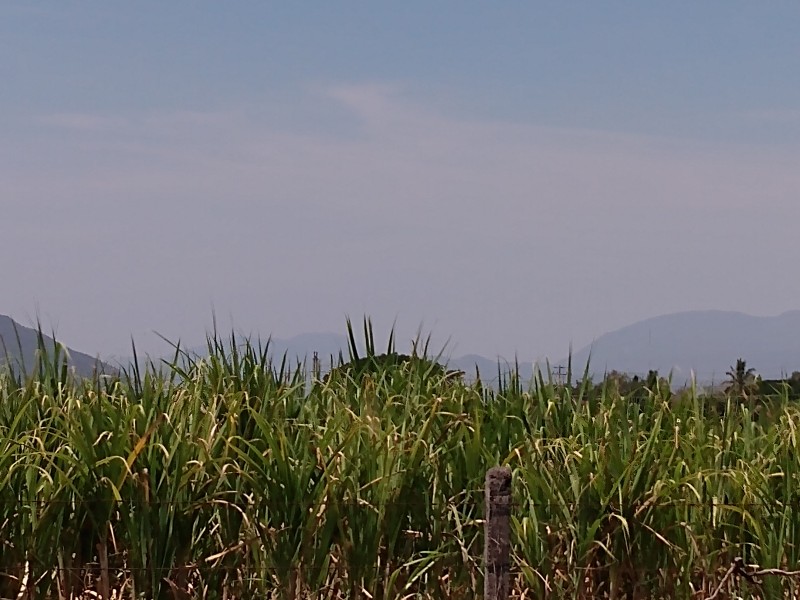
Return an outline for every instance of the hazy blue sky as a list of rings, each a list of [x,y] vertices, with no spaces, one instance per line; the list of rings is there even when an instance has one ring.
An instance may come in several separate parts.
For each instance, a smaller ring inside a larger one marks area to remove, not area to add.
[[[717,308],[766,315],[800,307],[798,222],[800,215],[800,2],[414,2],[23,2],[0,3],[0,310],[27,325],[38,315],[73,347],[90,352],[126,353],[132,333],[147,348],[152,330],[193,343],[201,339],[215,309],[221,327],[285,337],[305,331],[343,331],[345,314],[374,316],[382,340],[395,318],[402,336],[422,328],[453,340],[453,351],[536,358],[546,354],[558,357],[608,331],[643,318],[686,309]]]

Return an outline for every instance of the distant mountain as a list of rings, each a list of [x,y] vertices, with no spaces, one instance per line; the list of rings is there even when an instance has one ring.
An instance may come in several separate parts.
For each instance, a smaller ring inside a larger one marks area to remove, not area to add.
[[[287,339],[271,338],[269,346],[270,353],[274,361],[280,361],[285,354],[290,363],[303,362],[310,366],[314,352],[318,353],[323,371],[327,371],[331,366],[331,358],[334,365],[338,363],[339,353],[348,360],[348,340],[345,335],[333,333],[305,333]],[[474,380],[477,369],[482,381],[489,383],[498,380],[498,371],[506,375],[514,366],[513,362],[508,363],[501,359],[492,359],[474,354],[453,358],[443,356],[439,360],[449,368],[464,371],[467,380]],[[519,369],[521,379],[526,383],[533,377],[533,364],[520,362]],[[207,353],[207,347],[195,347],[189,351],[201,356]],[[380,354],[386,352],[386,347],[376,340],[376,352]],[[410,353],[410,348],[398,347],[397,351],[401,353]],[[364,350],[361,346],[358,351],[363,354]],[[436,348],[430,352],[437,352]]]
[[[534,371],[532,362],[520,362],[516,365],[512,361],[507,361],[499,358],[492,359],[479,355],[471,354],[452,359],[446,361],[449,368],[463,371],[467,380],[473,380],[476,375],[476,368],[482,381],[489,383],[496,381],[500,374],[506,375],[517,368],[522,382],[527,384],[533,377]]]
[[[312,333],[299,335],[287,340],[273,340],[272,345],[276,356],[282,356],[285,351],[289,357],[311,357],[316,350],[325,368],[329,365],[331,355],[337,361],[339,353],[347,360],[348,354],[348,344],[346,336],[332,333]],[[498,377],[498,365],[501,372],[505,373],[515,365],[474,354],[454,358],[441,357],[440,361],[450,368],[464,371],[466,375],[471,376],[476,375],[476,366],[482,378],[487,381]],[[532,364],[520,364],[520,371],[523,378],[532,376]],[[405,353],[410,353],[410,348],[398,348],[398,352]],[[387,349],[378,345],[375,352],[382,353]],[[363,347],[358,350],[363,353]]]
[[[765,379],[777,379],[800,370],[800,309],[772,317],[758,317],[736,312],[708,310],[677,313],[651,318],[602,335],[591,344],[575,352],[572,357],[573,371],[581,374],[591,353],[590,371],[597,379],[607,371],[615,370],[633,374],[646,375],[649,370],[658,370],[662,375],[673,374],[673,383],[680,386],[690,380],[693,372],[700,383],[723,382],[727,370],[741,357]],[[314,352],[318,353],[324,370],[330,369],[331,357],[337,362],[340,351],[346,359],[348,355],[347,336],[335,333],[307,333],[284,339],[274,338],[270,340],[270,353],[277,361],[285,354],[290,361],[305,361],[309,367]],[[19,367],[23,362],[28,369],[34,364],[38,341],[38,331],[16,323],[9,317],[0,315],[0,365],[6,362],[6,354],[14,366]],[[513,362],[474,354],[456,357],[446,355],[440,360],[450,368],[464,371],[467,378],[473,380],[477,368],[483,381],[489,383],[497,380],[498,370],[506,375],[513,366]],[[68,349],[70,363],[80,375],[91,375],[98,366],[108,371],[108,366],[88,354]],[[529,362],[520,362],[519,367],[523,382],[531,381],[535,366]],[[54,341],[45,335],[45,344],[51,352]],[[207,348],[194,348],[196,354],[205,355]],[[378,340],[377,352],[386,351]],[[566,365],[567,358],[552,365]],[[400,347],[397,351],[408,352],[409,348]],[[128,361],[119,361],[124,367]]]
[[[690,380],[692,371],[699,382],[719,382],[725,379],[726,373],[738,358],[742,358],[764,378],[776,379],[800,369],[800,311],[792,311],[773,317],[758,317],[736,312],[708,310],[676,313],[648,319],[603,335],[593,343],[573,354],[573,367],[581,371],[591,355],[590,371],[600,376],[606,371],[614,370],[636,374],[645,374],[653,368],[662,374],[673,373],[673,381],[680,384]]]
[[[0,365],[10,365],[15,369],[24,368],[29,371],[36,363],[36,353],[39,347],[38,332],[34,329],[20,325],[7,316],[0,314]],[[90,376],[94,373],[96,368],[100,370],[106,369],[106,365],[87,354],[67,348],[67,352],[69,357],[68,364],[73,367],[78,375],[85,376]],[[54,348],[54,340],[48,336],[44,336],[45,347],[50,354]]]

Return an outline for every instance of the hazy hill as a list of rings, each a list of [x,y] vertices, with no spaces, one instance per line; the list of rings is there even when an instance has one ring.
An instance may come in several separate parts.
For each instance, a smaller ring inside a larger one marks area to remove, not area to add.
[[[36,364],[36,352],[39,347],[38,332],[34,329],[17,324],[8,316],[0,315],[0,365],[10,363],[13,368],[18,369],[22,366],[29,370]],[[96,366],[105,366],[95,358],[87,354],[70,349],[66,349],[69,355],[69,364],[74,367],[77,374],[84,376],[89,376],[93,374]],[[44,341],[48,352],[52,352],[54,348],[54,342],[51,337],[45,336]]]
[[[346,360],[348,356],[347,338],[343,335],[318,333],[300,335],[287,340],[274,340],[274,347],[281,355],[285,349],[289,356],[312,356],[314,351],[318,351],[323,367],[329,367],[331,354],[336,360],[340,351]],[[490,382],[498,379],[498,359],[492,359],[474,354],[457,357],[449,357],[445,355],[438,360],[451,369],[463,370],[468,380],[473,379],[476,374],[476,366],[483,382]],[[522,379],[526,381],[532,377],[533,371],[531,363],[520,363],[519,368]],[[505,374],[515,366],[500,359],[499,364],[499,371]],[[410,348],[397,348],[398,352],[405,353],[410,352]],[[378,344],[376,350],[379,354],[386,350]],[[437,352],[434,348],[431,352]]]
[[[591,370],[596,376],[611,370],[642,374],[653,368],[665,375],[672,370],[675,383],[681,383],[689,379],[693,370],[698,380],[704,382],[724,380],[726,371],[741,357],[764,378],[778,378],[800,369],[800,311],[793,311],[772,317],[758,317],[736,312],[717,311],[710,310],[677,313],[648,319],[606,334],[596,339],[594,343],[573,354],[573,364],[581,370],[591,354]]]
[[[323,371],[327,371],[331,366],[331,357],[335,366],[338,362],[339,354],[348,359],[348,341],[346,335],[333,333],[305,333],[287,339],[271,338],[269,345],[269,351],[274,361],[280,361],[285,354],[290,363],[304,362],[309,368],[314,352],[318,353]],[[488,383],[496,381],[498,377],[498,360],[474,354],[457,357],[448,357],[447,353],[438,360],[451,369],[463,370],[468,381],[474,379],[477,367],[482,381]],[[521,377],[526,384],[533,376],[533,365],[529,362],[518,364]],[[499,359],[499,370],[506,375],[515,365]],[[202,356],[208,352],[205,346],[192,347],[190,352]],[[386,351],[384,340],[376,340],[376,352],[380,354]],[[397,347],[399,353],[410,353],[410,347]],[[429,353],[435,353],[439,349],[433,348]],[[363,346],[358,350],[363,356]]]
[[[800,311],[792,311],[773,317],[756,317],[741,313],[711,310],[676,313],[648,319],[600,336],[592,344],[573,353],[573,369],[581,373],[591,353],[591,371],[597,379],[606,371],[614,370],[643,375],[653,368],[664,375],[672,372],[674,384],[682,385],[695,373],[699,382],[723,381],[728,370],[740,356],[764,378],[775,379],[800,370]],[[324,371],[330,367],[331,355],[336,361],[340,351],[347,358],[347,339],[345,335],[333,333],[307,333],[286,339],[272,339],[270,345],[272,357],[280,359],[285,353],[290,360],[310,360],[315,351],[320,355]],[[16,324],[21,350],[14,329],[15,323],[10,317],[0,315],[0,363],[4,363],[7,352],[13,364],[19,366],[21,358],[29,369],[34,363],[38,341],[35,329]],[[449,368],[463,370],[471,380],[477,366],[485,383],[497,380],[498,360],[478,355],[442,358]],[[70,362],[79,374],[90,375],[99,363],[97,359],[85,353],[69,350]],[[528,381],[533,373],[531,362],[522,362],[519,366],[523,380]],[[512,366],[501,360],[500,369],[505,373]],[[45,336],[47,348],[53,350],[53,340]],[[197,353],[204,354],[206,348],[197,348]],[[378,352],[384,351],[378,339]],[[409,348],[397,348],[402,352],[408,352]],[[555,364],[567,365],[565,359]]]

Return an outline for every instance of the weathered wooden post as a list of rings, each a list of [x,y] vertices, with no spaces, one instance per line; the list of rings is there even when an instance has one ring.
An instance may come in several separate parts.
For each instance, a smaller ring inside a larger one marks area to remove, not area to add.
[[[507,600],[509,593],[509,576],[511,487],[512,473],[510,467],[493,467],[486,473],[485,490],[485,544],[484,565],[485,569],[484,592],[484,600]]]

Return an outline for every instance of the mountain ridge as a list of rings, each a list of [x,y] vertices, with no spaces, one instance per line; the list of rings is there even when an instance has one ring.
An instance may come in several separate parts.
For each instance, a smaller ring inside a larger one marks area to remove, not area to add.
[[[0,315],[0,366],[10,366],[13,370],[25,371],[37,364],[37,353],[40,347],[39,330],[22,325],[5,315]],[[91,376],[97,371],[108,371],[108,366],[99,359],[65,346],[68,365],[75,369],[76,374],[85,377]],[[48,353],[52,353],[55,347],[55,340],[42,332],[42,339]]]
[[[692,378],[701,383],[721,382],[739,357],[765,378],[778,379],[800,370],[800,310],[789,310],[775,316],[754,316],[743,312],[708,309],[664,314],[642,320],[603,334],[571,355],[573,372],[582,374],[588,361],[591,375],[596,379],[611,370],[641,375],[655,369],[663,375],[672,374],[675,385],[690,383]],[[309,362],[316,351],[324,368],[329,368],[331,359],[336,362],[341,351],[344,358],[348,357],[348,337],[339,333],[307,332],[286,339],[269,338],[269,350],[273,358],[279,360],[285,355],[289,361]],[[21,325],[6,315],[0,315],[0,365],[5,362],[3,354],[8,353],[14,366],[21,367],[21,360],[29,367],[34,364],[38,342],[38,330]],[[454,357],[444,353],[439,360],[450,368],[464,371],[469,380],[479,373],[482,380],[488,382],[496,380],[499,373],[508,373],[514,365],[513,361],[473,354]],[[86,353],[67,348],[71,364],[80,375],[91,375],[97,366],[109,366]],[[529,381],[537,369],[546,365],[521,360],[519,367],[522,381]],[[566,365],[570,356],[558,361],[550,361],[551,368]],[[50,351],[54,343],[51,337],[44,335],[45,344]],[[190,350],[204,356],[208,348],[198,347]],[[17,339],[18,333],[22,347],[20,355]],[[377,353],[386,351],[377,343]]]
[[[652,369],[687,382],[694,376],[696,380],[707,382],[724,380],[727,371],[738,358],[743,358],[765,378],[778,379],[800,369],[800,310],[790,310],[774,316],[756,316],[741,312],[710,309],[665,314],[642,320],[604,334],[572,355],[573,365],[585,365],[589,360],[590,370],[597,376],[608,370],[642,374]]]

